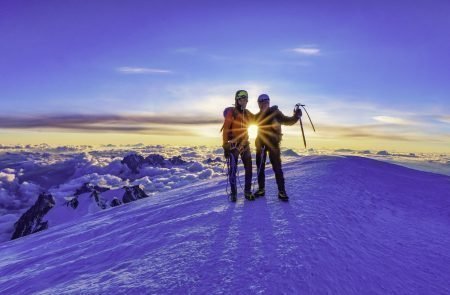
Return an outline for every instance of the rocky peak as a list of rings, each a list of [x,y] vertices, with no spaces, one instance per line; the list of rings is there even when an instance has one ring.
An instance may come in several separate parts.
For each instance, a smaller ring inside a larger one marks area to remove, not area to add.
[[[88,182],[87,182],[83,184],[83,186],[77,189],[74,195],[77,196],[78,196],[85,193],[97,191],[97,192],[101,193],[109,190],[109,188],[103,187],[96,185],[94,185]]]
[[[169,159],[165,159],[162,155],[156,154],[149,154],[144,160],[144,157],[135,153],[133,153],[126,156],[121,162],[121,163],[126,165],[133,173],[138,174],[141,167],[146,166],[146,165],[154,167],[170,167],[174,165],[183,165],[189,162],[184,161],[181,156],[174,156]]]
[[[172,165],[182,165],[187,164],[187,162],[183,160],[181,156],[173,156],[172,158],[168,160]]]
[[[133,153],[128,155],[121,161],[121,163],[126,165],[133,173],[138,174],[139,172],[139,168],[143,165],[144,161],[144,160],[143,156]]]
[[[15,223],[14,228],[15,229],[12,238],[13,239],[43,230],[48,228],[48,221],[42,221],[42,218],[46,215],[49,210],[55,206],[55,201],[54,197],[50,194],[45,193],[41,193],[38,198],[34,205],[23,214],[19,220]]]
[[[158,154],[149,154],[145,159],[145,163],[146,163],[152,166],[158,166],[162,167],[165,166],[165,162],[164,157]]]
[[[149,197],[138,184],[134,186],[128,186],[130,187],[125,186],[124,189],[125,189],[125,193],[122,199],[123,203],[126,203],[134,201],[140,199],[144,198]]]
[[[115,207],[120,205],[123,203],[117,198],[113,198],[113,200],[112,200],[110,205],[112,206],[110,207]]]
[[[106,209],[108,207],[106,201],[102,199],[100,193],[96,191],[94,191],[91,196],[95,201],[97,203],[98,207],[102,209]]]
[[[108,208],[117,206],[137,200],[149,197],[139,185],[131,186],[124,186],[123,188],[112,190],[106,189],[95,189],[95,186],[85,184],[81,189],[89,190],[79,195],[65,198],[65,201],[59,200],[55,200],[51,194],[42,193],[39,197],[35,204],[25,213],[21,217],[15,224],[15,230],[12,237],[14,239],[31,234],[80,217]],[[93,192],[88,192],[91,188]]]
[[[66,206],[69,206],[73,208],[74,209],[76,209],[78,207],[79,203],[78,198],[76,197],[72,197],[71,199],[66,202]]]
[[[203,162],[207,164],[216,163],[221,163],[224,161],[219,157],[214,158],[216,159],[208,158],[208,159]]]

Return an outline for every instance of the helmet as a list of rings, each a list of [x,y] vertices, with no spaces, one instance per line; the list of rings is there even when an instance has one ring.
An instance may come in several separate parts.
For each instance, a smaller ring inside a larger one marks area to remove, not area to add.
[[[270,101],[270,99],[268,95],[266,94],[263,94],[259,95],[258,99],[258,103],[262,102],[266,102]]]
[[[236,102],[239,98],[244,97],[248,98],[248,92],[245,90],[238,90],[235,95],[235,100]]]

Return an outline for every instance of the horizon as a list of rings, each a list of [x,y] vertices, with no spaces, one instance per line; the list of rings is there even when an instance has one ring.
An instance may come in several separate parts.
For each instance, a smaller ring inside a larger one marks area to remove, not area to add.
[[[40,1],[26,4],[6,3],[0,14],[0,34],[4,37],[0,49],[0,106],[0,145],[49,143],[53,145],[160,144],[221,146],[222,111],[234,103],[234,92],[240,88],[249,91],[249,110],[258,112],[256,100],[259,94],[266,93],[271,97],[271,105],[278,105],[285,115],[291,115],[294,104],[305,103],[318,132],[313,133],[307,117],[303,116],[308,148],[321,149],[385,150],[398,152],[450,153],[450,86],[446,80],[450,75],[449,41],[446,37],[450,21],[447,16],[450,4],[445,1],[411,3],[406,1],[373,3],[317,1],[313,3],[286,2],[275,4],[253,2],[212,3],[207,1],[182,2],[178,1],[155,2],[147,1],[81,3],[76,1]],[[283,147],[303,149],[300,130],[297,124],[291,127],[283,126]]]
[[[193,148],[222,149],[222,146],[216,143],[212,144],[183,144],[179,143],[175,144],[171,143],[146,143],[142,142],[122,143],[112,144],[114,143],[100,144],[54,144],[41,142],[33,144],[28,143],[26,144],[19,143],[13,144],[0,144],[0,152],[5,151],[10,152],[15,150],[20,152],[24,151],[41,150],[39,151],[70,152],[88,150],[96,151],[105,149],[118,150],[124,150],[129,149],[130,152],[136,152],[136,148],[140,148],[144,149],[157,147],[174,149]],[[325,155],[359,155],[364,157],[379,156],[422,156],[431,155],[450,156],[450,153],[436,151],[432,152],[424,151],[412,152],[408,150],[391,149],[383,148],[378,149],[376,148],[369,149],[341,147],[336,148],[318,147],[310,147],[304,148],[303,143],[300,138],[294,145],[285,144],[280,147],[282,151],[290,150],[300,155],[312,155],[316,154]],[[250,143],[251,152],[254,153],[256,149],[252,143]],[[145,150],[144,154],[149,152]]]

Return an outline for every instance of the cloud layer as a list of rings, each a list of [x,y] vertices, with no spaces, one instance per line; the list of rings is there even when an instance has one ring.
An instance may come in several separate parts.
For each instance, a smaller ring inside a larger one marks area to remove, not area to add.
[[[196,125],[219,124],[223,122],[220,116],[213,117],[203,116],[185,116],[163,115],[155,115],[151,114],[145,115],[116,115],[110,114],[100,115],[69,114],[65,115],[52,115],[30,116],[0,116],[0,129],[36,129],[41,128],[56,129],[77,130],[89,132],[148,132],[178,135],[186,135],[186,130],[182,130],[175,125]]]
[[[43,144],[31,146],[1,146],[0,159],[0,242],[10,238],[14,222],[34,203],[39,193],[46,191],[51,193],[58,198],[68,197],[87,182],[92,184],[114,188],[119,188],[125,185],[132,185],[141,184],[148,194],[169,190],[191,184],[197,181],[217,177],[225,177],[225,165],[221,158],[223,148],[206,147],[202,146],[194,147],[182,147],[155,145],[151,146],[140,144],[121,146],[106,145],[95,149],[88,146],[68,146],[54,147]],[[425,170],[450,174],[450,157],[445,155],[403,154],[385,151],[358,151],[347,149],[342,149],[334,152],[362,155],[400,163]],[[151,154],[157,154],[169,159],[175,156],[181,156],[186,164],[166,167],[152,166],[145,166],[140,168],[138,173],[134,173],[128,166],[122,163],[124,156],[135,153],[145,156]],[[305,153],[283,148],[282,155],[285,162],[303,155]],[[315,150],[309,149],[308,154],[330,154],[330,151]],[[348,129],[348,136],[367,136],[364,134],[352,134]]]

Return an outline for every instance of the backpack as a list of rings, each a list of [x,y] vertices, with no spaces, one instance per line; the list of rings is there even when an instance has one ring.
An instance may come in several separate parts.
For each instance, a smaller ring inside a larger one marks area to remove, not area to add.
[[[224,122],[219,132],[222,132],[224,128],[225,122],[225,118],[230,114],[228,113],[232,113],[233,120],[236,119],[237,115],[237,111],[236,111],[235,107],[229,107],[225,108],[223,112]]]

